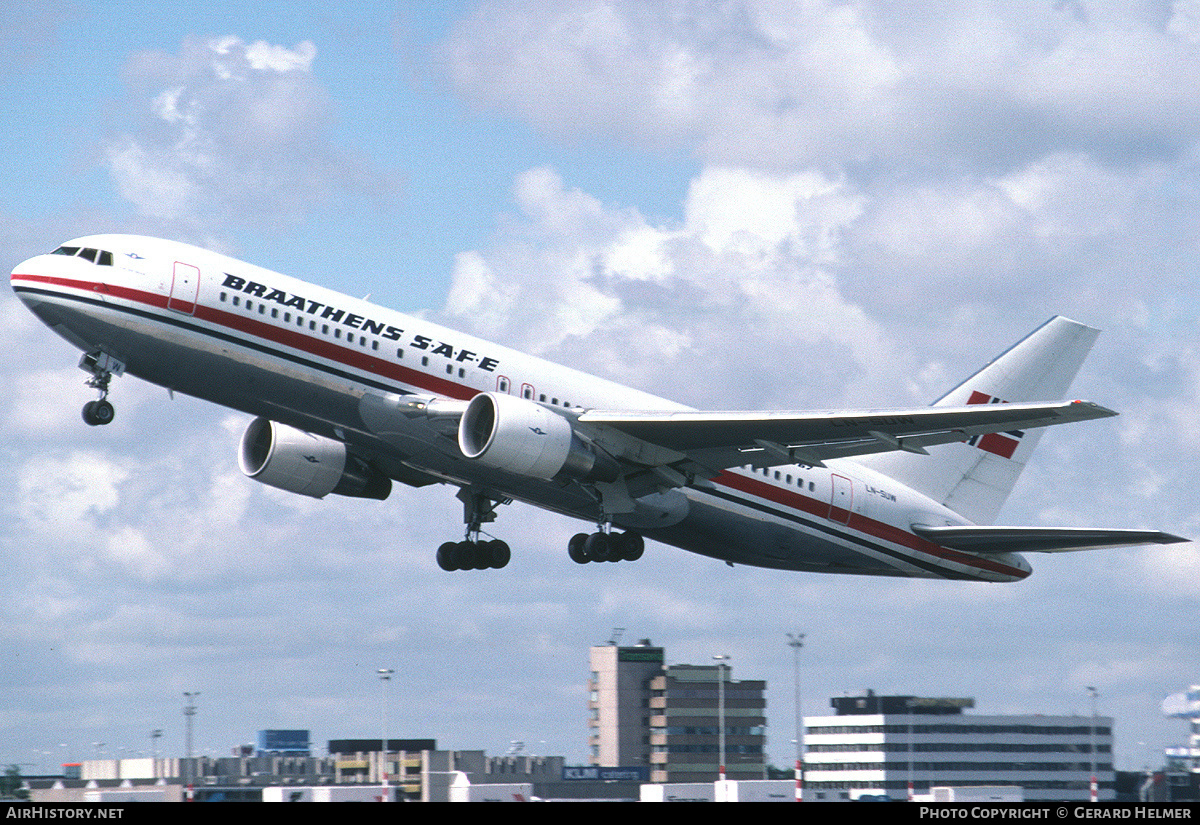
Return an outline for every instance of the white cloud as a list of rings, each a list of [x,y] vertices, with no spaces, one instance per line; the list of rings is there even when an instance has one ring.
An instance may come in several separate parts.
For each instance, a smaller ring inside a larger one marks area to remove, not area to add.
[[[1115,4],[1062,4],[915,8],[910,5],[759,0],[728,4],[642,3],[631,0],[578,0],[568,3],[483,3],[458,27],[448,49],[450,68],[461,89],[481,105],[515,111],[541,128],[556,134],[613,133],[651,145],[680,142],[696,146],[708,163],[774,169],[891,160],[916,168],[949,161],[1021,165],[1040,155],[1089,145],[1112,159],[1128,159],[1136,147],[1166,154],[1179,153],[1200,137],[1200,121],[1191,105],[1200,89],[1194,3],[1177,3],[1170,24],[1147,9],[1123,10]]]
[[[331,126],[329,97],[310,71],[317,52],[310,40],[291,48],[259,41],[248,44],[233,36],[204,41],[187,40],[176,54],[147,52],[132,57],[127,74],[131,90],[132,128],[109,142],[105,149],[106,163],[120,194],[146,216],[174,234],[205,236],[245,220],[272,225],[297,219],[318,205],[327,208],[337,195],[373,192],[378,188],[362,163],[333,147],[328,138]]]
[[[826,401],[848,393],[860,393],[880,377],[874,365],[891,350],[886,336],[840,289],[836,268],[841,262],[841,236],[859,216],[861,198],[845,183],[812,172],[780,177],[739,169],[708,169],[691,184],[683,226],[652,225],[633,209],[608,209],[583,192],[568,189],[556,174],[541,168],[521,175],[515,188],[520,217],[506,224],[495,248],[460,256],[446,311],[456,321],[532,350],[648,388],[705,394],[731,404],[799,403],[795,363],[779,346],[824,349],[825,361],[805,368],[805,390],[827,393]],[[684,376],[704,363],[705,381],[701,389]]]
[[[120,501],[119,487],[130,475],[126,468],[96,452],[74,451],[64,456],[40,456],[27,460],[18,476],[16,511],[29,526],[55,533],[70,532],[86,525],[94,525],[96,518],[114,509]]]

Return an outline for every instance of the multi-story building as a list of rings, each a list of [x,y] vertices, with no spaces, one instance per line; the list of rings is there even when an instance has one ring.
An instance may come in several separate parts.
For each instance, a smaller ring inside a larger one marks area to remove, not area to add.
[[[672,665],[652,680],[650,734],[652,771],[651,782],[704,782],[717,778],[719,766],[724,765],[726,778],[733,780],[765,779],[766,720],[765,715],[765,680],[732,680],[729,666]],[[723,716],[724,738],[720,733]]]
[[[650,694],[649,681],[663,670],[664,648],[652,646],[648,640],[642,640],[636,646],[620,647],[614,644],[591,647],[590,652],[591,676],[589,682],[589,739],[590,761],[592,765],[615,767],[650,767],[649,723],[650,711]]]
[[[981,716],[964,714],[963,709],[974,707],[974,699],[936,699],[908,696],[878,696],[869,691],[865,696],[832,698],[835,715],[806,717],[805,797],[833,801],[883,793],[894,799],[929,794],[929,787],[1020,786],[1025,800],[1088,801],[1091,776],[1097,777],[1099,801],[1114,800],[1114,773],[1112,761],[1112,717],[1023,715]]]
[[[728,779],[763,779],[765,770],[765,681],[733,681],[729,665],[664,665],[663,649],[644,640],[634,647],[610,645],[592,647],[589,711],[591,759],[593,765],[613,767],[646,767],[650,782],[708,782],[717,778],[719,767],[724,763]],[[724,716],[724,738],[719,723]],[[723,739],[725,748],[722,760],[720,748]]]
[[[1167,748],[1165,752],[1166,762],[1169,768],[1173,770],[1200,773],[1200,685],[1192,685],[1188,690],[1168,696],[1162,703],[1163,714],[1188,721],[1190,728],[1188,744]]]

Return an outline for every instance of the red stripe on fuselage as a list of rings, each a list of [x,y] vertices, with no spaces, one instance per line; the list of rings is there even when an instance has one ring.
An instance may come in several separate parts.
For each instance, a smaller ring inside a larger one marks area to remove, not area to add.
[[[991,560],[945,548],[892,525],[869,518],[851,511],[846,526],[856,531],[925,555],[990,572],[1024,579],[1029,572]],[[737,473],[726,471],[712,479],[715,483],[828,521],[830,502],[813,498]]]
[[[266,340],[384,378],[389,379],[445,397],[468,400],[480,391],[475,389],[344,346],[336,344],[289,327],[276,325],[237,313],[196,304],[194,314],[178,314],[179,319],[194,318]],[[48,276],[13,274],[12,281],[25,280],[109,296],[167,311],[167,295],[128,287]]]

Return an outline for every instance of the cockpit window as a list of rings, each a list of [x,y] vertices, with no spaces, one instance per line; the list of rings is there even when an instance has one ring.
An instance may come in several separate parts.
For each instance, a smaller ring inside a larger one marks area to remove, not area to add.
[[[60,246],[51,254],[71,256],[78,256],[99,265],[108,266],[113,266],[113,256],[110,251],[76,247],[70,246]]]

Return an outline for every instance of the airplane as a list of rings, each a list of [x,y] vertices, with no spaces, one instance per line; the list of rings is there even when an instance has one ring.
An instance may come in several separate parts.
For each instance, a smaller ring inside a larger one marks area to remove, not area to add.
[[[510,545],[485,531],[502,505],[517,500],[596,525],[567,541],[567,555],[577,563],[632,561],[642,556],[648,539],[728,563],[796,571],[1005,582],[1021,581],[1033,571],[1021,552],[1054,552],[1188,540],[1156,530],[999,526],[992,524],[1046,426],[1104,418],[1117,413],[1090,401],[1061,401],[1098,331],[1055,315],[929,407],[830,411],[701,411],[185,243],[131,235],[107,234],[80,237],[17,265],[11,276],[12,289],[38,318],[83,353],[79,363],[99,397],[82,409],[87,425],[112,422],[111,380],[124,374],[252,415],[237,452],[241,471],[258,482],[313,498],[338,495],[385,500],[394,484],[453,484],[463,505],[464,539],[441,544],[435,558],[443,570],[502,568],[511,560]]]

